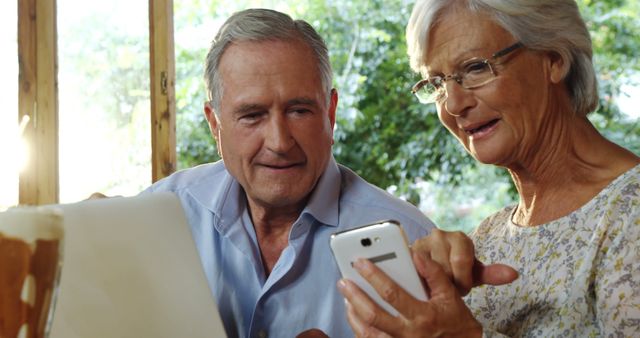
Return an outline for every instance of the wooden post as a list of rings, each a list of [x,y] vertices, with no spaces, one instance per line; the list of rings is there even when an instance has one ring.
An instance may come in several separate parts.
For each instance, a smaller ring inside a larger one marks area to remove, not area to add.
[[[58,150],[57,45],[56,9],[56,0],[18,0],[19,106],[19,117],[29,116],[30,121],[24,132],[24,136],[29,146],[29,153],[27,166],[20,175],[19,192],[19,203],[33,205],[57,203],[59,194]]]
[[[152,181],[154,182],[173,173],[176,168],[176,134],[175,81],[175,68],[173,22],[173,0],[149,0],[150,49],[151,106],[152,152]]]

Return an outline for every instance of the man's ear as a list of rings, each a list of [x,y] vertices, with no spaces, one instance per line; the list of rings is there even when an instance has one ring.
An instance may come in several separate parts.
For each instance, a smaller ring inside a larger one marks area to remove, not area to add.
[[[213,136],[216,140],[217,142],[218,136],[218,122],[217,117],[213,108],[210,103],[211,102],[205,102],[204,107],[204,109],[205,117],[208,123],[211,132]]]
[[[210,102],[205,102],[204,107],[204,111],[205,117],[208,123],[211,133],[215,140],[218,153],[221,158],[222,156],[220,140],[220,124],[217,116]]]
[[[333,136],[333,132],[335,127],[336,116],[336,112],[338,103],[338,94],[337,89],[333,88],[330,95],[331,95],[329,104],[328,115],[329,120],[332,133],[332,144],[334,144]]]

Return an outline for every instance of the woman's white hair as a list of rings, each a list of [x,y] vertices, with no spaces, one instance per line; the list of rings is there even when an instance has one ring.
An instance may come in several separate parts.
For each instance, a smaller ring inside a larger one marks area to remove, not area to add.
[[[426,75],[426,53],[428,49],[429,33],[446,10],[453,6],[462,6],[473,12],[481,12],[489,15],[502,27],[531,50],[554,52],[560,56],[565,64],[569,65],[564,76],[564,81],[569,91],[576,114],[583,116],[596,109],[598,102],[598,93],[597,82],[592,60],[592,46],[589,33],[581,16],[575,0],[417,0],[406,30],[406,35],[411,67],[415,71]]]

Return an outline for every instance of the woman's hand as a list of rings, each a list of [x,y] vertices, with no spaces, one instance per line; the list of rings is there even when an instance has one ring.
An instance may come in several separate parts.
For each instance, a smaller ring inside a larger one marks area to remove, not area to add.
[[[416,255],[432,259],[442,267],[444,272],[455,285],[461,296],[465,296],[473,287],[485,284],[494,285],[501,285],[510,283],[519,276],[516,270],[504,264],[497,264],[485,265],[475,258],[475,252],[473,243],[470,238],[461,232],[446,232],[435,228],[429,235],[415,241],[411,248],[414,255],[414,263],[417,264],[415,257]]]
[[[464,303],[457,289],[439,264],[425,256],[414,254],[414,261],[419,274],[425,278],[429,300],[425,302],[415,299],[372,263],[364,259],[359,259],[354,265],[357,271],[370,283],[383,299],[393,306],[400,313],[398,317],[392,316],[379,306],[351,281],[343,279],[338,282],[338,288],[347,301],[347,312],[348,320],[357,337],[438,337],[442,336],[453,337],[480,337],[482,333],[482,327],[475,319]]]

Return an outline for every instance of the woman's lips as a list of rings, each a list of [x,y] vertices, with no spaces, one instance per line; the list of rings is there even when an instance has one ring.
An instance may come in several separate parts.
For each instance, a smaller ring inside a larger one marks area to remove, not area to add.
[[[468,128],[464,129],[465,133],[475,139],[481,138],[487,135],[492,132],[495,128],[500,119],[494,119],[487,122],[476,127]]]

